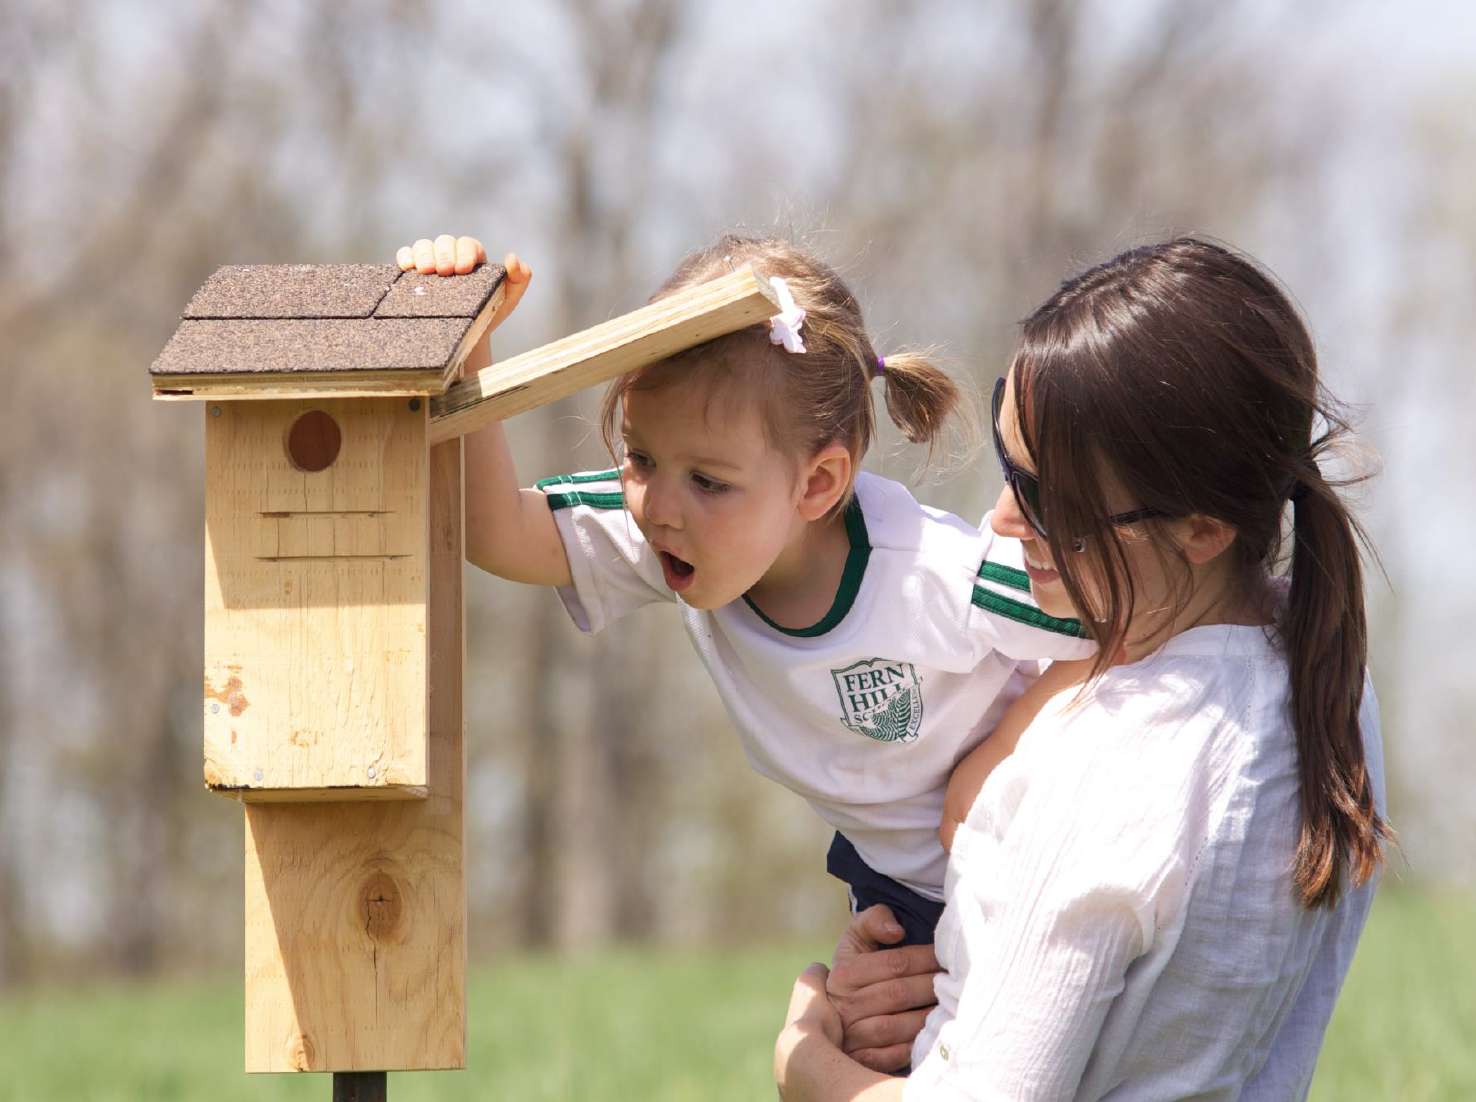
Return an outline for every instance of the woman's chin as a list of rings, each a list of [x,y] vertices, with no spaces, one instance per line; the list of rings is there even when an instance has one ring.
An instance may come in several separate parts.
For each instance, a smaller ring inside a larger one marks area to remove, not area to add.
[[[1038,608],[1047,615],[1058,618],[1078,618],[1078,614],[1068,597],[1062,584],[1058,581],[1042,583],[1031,577],[1031,595]]]

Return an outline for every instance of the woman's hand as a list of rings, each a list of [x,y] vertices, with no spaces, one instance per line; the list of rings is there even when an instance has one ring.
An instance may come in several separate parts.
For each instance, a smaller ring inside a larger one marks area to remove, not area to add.
[[[932,978],[940,970],[932,945],[885,948],[904,935],[888,907],[878,904],[852,917],[836,949],[832,965],[826,977],[826,992],[843,1028],[842,1050],[863,1066],[876,1071],[889,1072],[908,1067],[912,1042],[922,1028],[927,1015],[936,1000]]]
[[[823,1036],[838,1049],[842,1043],[843,1029],[841,1017],[825,991],[829,970],[819,962],[809,965],[796,981],[792,991],[791,1002],[786,1017],[786,1027],[797,1026],[803,1030]]]
[[[433,240],[421,238],[412,246],[403,246],[397,250],[396,259],[402,271],[415,269],[424,274],[437,274],[443,276],[470,273],[477,265],[487,262],[487,255],[480,241],[474,237],[464,236],[457,238],[444,234]]]
[[[904,1082],[866,1069],[841,1052],[842,1029],[840,1015],[825,992],[829,971],[820,963],[811,964],[795,982],[785,1026],[775,1045],[775,1077],[782,1102],[862,1102],[900,1102]]]

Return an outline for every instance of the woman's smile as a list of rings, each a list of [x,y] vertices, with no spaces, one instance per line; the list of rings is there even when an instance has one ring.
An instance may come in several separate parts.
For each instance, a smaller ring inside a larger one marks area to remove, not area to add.
[[[1048,561],[1042,561],[1032,554],[1033,543],[1028,541],[1023,544],[1023,559],[1027,573],[1032,583],[1036,585],[1044,585],[1059,581],[1060,575]]]

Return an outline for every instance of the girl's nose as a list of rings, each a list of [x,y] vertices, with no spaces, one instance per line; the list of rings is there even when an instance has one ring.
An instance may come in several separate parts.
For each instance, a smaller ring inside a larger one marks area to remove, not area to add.
[[[991,515],[991,526],[994,532],[1000,536],[1022,540],[1031,538],[1034,534],[1020,509],[1012,487],[1007,482],[1002,489]]]
[[[665,479],[658,477],[648,479],[645,488],[645,511],[647,522],[653,525],[674,529],[680,528],[680,515],[676,495]]]

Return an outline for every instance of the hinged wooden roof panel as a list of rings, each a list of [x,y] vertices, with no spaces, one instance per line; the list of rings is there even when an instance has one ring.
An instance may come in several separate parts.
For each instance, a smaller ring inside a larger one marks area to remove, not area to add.
[[[150,368],[156,398],[327,396],[441,393],[475,341],[484,333],[499,300],[505,269],[488,263],[469,275],[444,278],[403,272],[393,265],[301,265],[225,266],[217,270],[189,301],[181,325]]]

